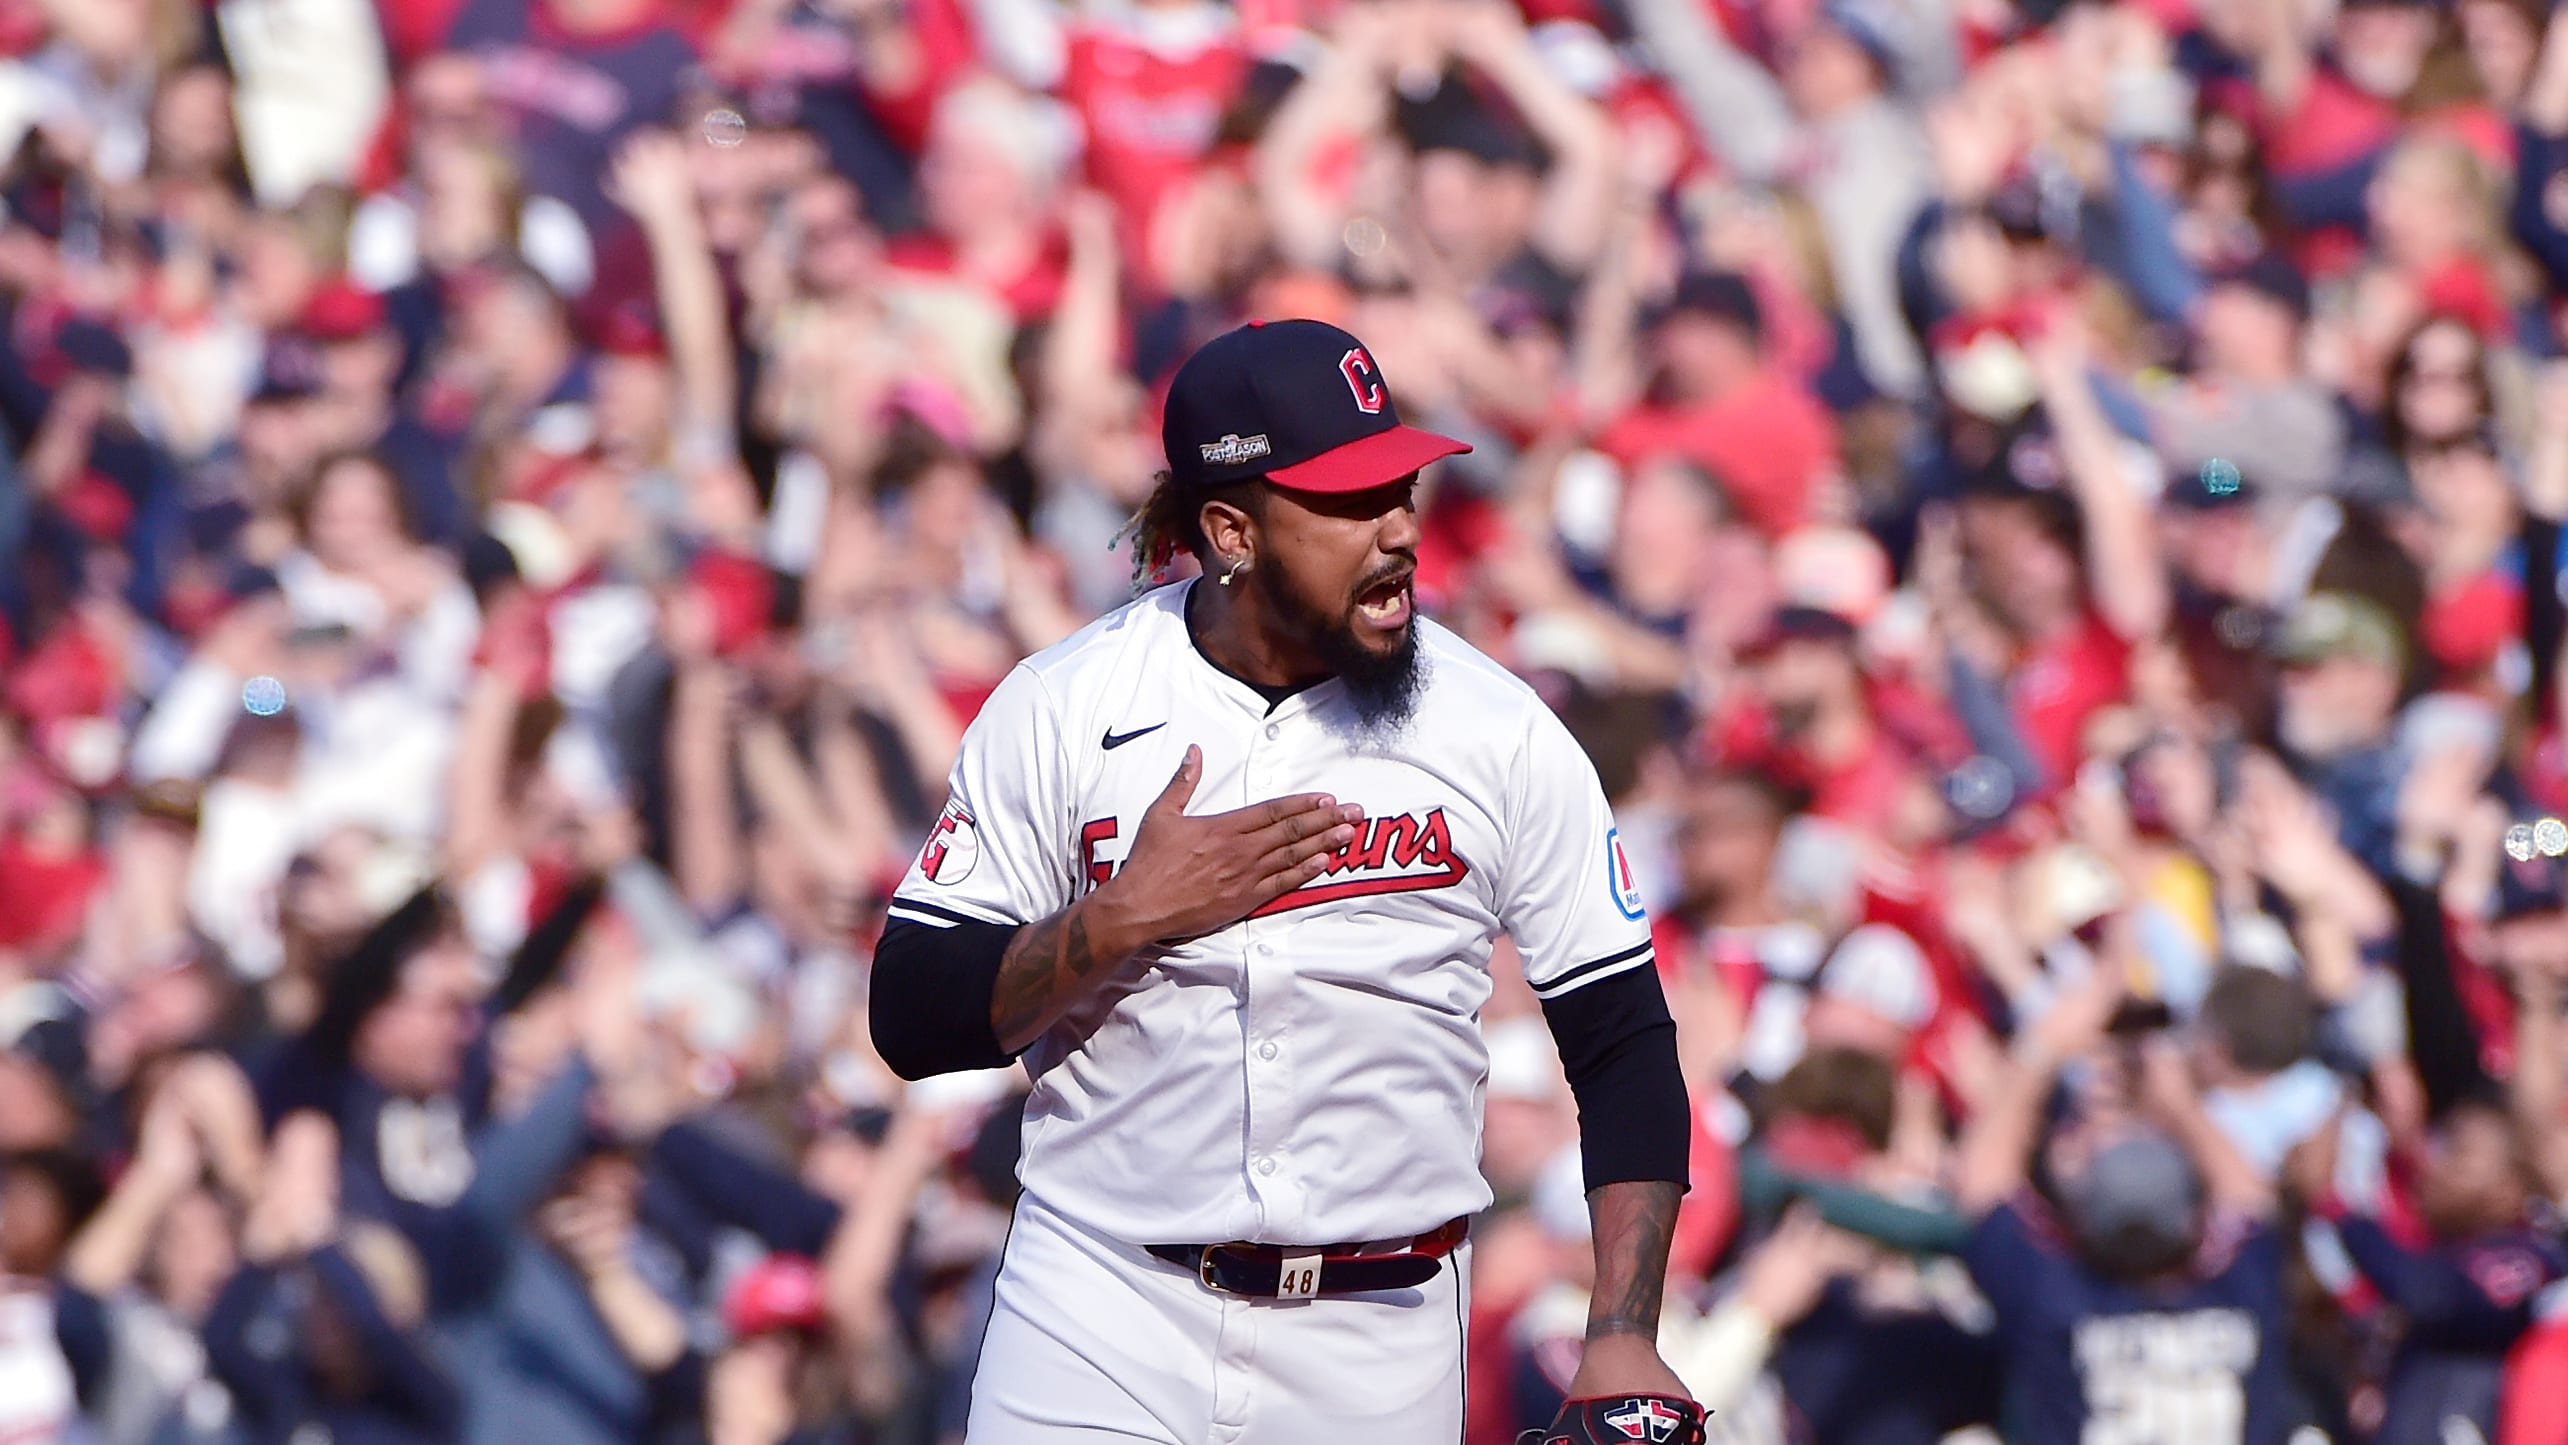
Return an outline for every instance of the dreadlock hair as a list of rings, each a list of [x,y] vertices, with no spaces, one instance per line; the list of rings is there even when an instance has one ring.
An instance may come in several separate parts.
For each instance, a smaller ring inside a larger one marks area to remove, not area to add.
[[[1136,593],[1167,580],[1180,556],[1191,557],[1208,572],[1209,543],[1200,521],[1205,502],[1222,500],[1254,515],[1258,514],[1261,478],[1253,478],[1209,488],[1181,487],[1165,468],[1156,474],[1154,490],[1116,539],[1130,542],[1133,550],[1133,586]]]

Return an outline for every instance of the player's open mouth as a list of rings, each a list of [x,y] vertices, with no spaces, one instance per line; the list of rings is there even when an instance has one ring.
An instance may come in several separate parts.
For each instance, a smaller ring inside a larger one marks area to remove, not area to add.
[[[1357,594],[1355,610],[1358,616],[1367,625],[1386,631],[1395,631],[1406,625],[1411,615],[1411,574],[1405,573],[1378,583]]]

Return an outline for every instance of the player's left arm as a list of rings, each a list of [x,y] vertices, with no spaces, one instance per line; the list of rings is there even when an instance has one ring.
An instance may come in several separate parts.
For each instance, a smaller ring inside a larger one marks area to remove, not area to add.
[[[1568,1395],[1573,1399],[1633,1393],[1692,1395],[1658,1354],[1657,1337],[1670,1243],[1683,1186],[1665,1181],[1620,1181],[1593,1189],[1588,1197],[1593,1225],[1596,1282],[1591,1297],[1584,1354]]]
[[[1555,717],[1543,709],[1531,722],[1506,809],[1508,848],[1499,878],[1501,919],[1523,956],[1527,980],[1542,1005],[1578,1106],[1597,1269],[1584,1353],[1571,1398],[1640,1393],[1685,1396],[1688,1392],[1657,1354],[1656,1338],[1676,1209],[1687,1184],[1691,1113],[1675,1047],[1675,1030],[1654,965],[1648,922],[1613,830],[1612,817],[1591,763]]]

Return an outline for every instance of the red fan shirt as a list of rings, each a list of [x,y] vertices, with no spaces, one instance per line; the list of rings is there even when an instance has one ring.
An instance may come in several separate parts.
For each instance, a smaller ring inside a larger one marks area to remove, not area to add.
[[[1085,133],[1087,179],[1114,202],[1124,222],[1128,250],[1136,255],[1159,206],[1201,162],[1249,67],[1237,28],[1220,17],[1162,34],[1146,35],[1125,24],[1082,24],[1071,30],[1060,94],[1077,115]]]

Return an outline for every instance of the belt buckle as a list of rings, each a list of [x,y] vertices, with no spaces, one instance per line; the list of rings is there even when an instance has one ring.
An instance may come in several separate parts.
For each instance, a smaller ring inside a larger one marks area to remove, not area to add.
[[[1216,1250],[1227,1246],[1207,1245],[1200,1251],[1197,1271],[1200,1282],[1206,1289],[1216,1292],[1231,1292],[1216,1282],[1213,1275]]]

